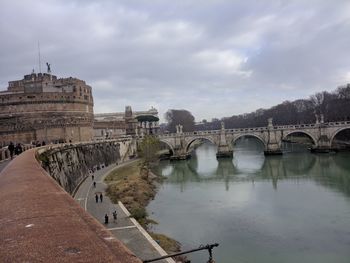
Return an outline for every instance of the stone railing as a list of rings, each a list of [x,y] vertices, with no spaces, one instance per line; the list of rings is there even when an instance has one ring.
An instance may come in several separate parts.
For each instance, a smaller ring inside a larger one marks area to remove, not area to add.
[[[5,148],[1,148],[0,151],[0,162],[6,160],[10,158],[10,151],[6,148],[8,147],[3,147]]]
[[[4,147],[0,149],[0,162],[10,159],[10,152],[7,147]],[[22,145],[22,151],[26,151],[27,150],[35,147],[35,146],[28,144],[24,145]]]
[[[337,122],[333,122],[321,123],[315,124],[317,123],[307,124],[285,125],[281,125],[273,126],[274,131],[275,130],[285,130],[306,129],[310,129],[318,127],[333,127],[350,126],[350,121],[341,121]],[[264,131],[268,130],[268,127],[253,127],[251,128],[243,128],[225,129],[226,134],[227,133],[232,133],[249,132]],[[220,134],[220,130],[206,130],[208,131],[203,131],[185,132],[181,134],[186,136],[203,135]],[[168,134],[162,134],[158,136],[161,138],[172,137],[176,137],[180,134],[174,133],[166,133]]]

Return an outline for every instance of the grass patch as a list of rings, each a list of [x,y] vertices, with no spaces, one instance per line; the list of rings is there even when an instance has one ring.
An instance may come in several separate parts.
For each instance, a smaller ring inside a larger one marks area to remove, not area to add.
[[[109,182],[122,180],[126,178],[130,179],[133,178],[139,177],[139,171],[141,163],[141,161],[137,161],[129,164],[116,169],[110,173],[109,173],[105,179],[105,182],[109,183]]]
[[[139,223],[145,227],[147,227],[147,214],[145,208],[151,199],[153,199],[156,193],[156,187],[154,183],[150,180],[145,179],[140,176],[140,166],[142,162],[138,161],[122,167],[113,171],[106,177],[105,181],[108,185],[106,192],[107,194],[114,203],[121,201],[126,207],[130,212],[135,219],[139,221]]]
[[[104,181],[108,184],[106,192],[110,199],[115,203],[121,201],[130,212],[131,216],[133,217],[147,230],[149,224],[157,224],[154,220],[148,218],[147,212],[145,208],[151,199],[153,199],[156,193],[157,188],[155,182],[162,179],[154,174],[148,177],[144,174],[145,170],[143,168],[143,176],[141,176],[141,161],[137,161],[117,169],[108,174]],[[167,253],[172,253],[180,251],[180,243],[164,235],[150,232],[150,234]]]

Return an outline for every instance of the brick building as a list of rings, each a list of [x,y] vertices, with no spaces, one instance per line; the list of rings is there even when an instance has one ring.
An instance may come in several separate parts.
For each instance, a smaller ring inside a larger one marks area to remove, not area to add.
[[[33,74],[25,75],[23,79],[9,82],[7,90],[0,92],[0,145],[6,145],[11,141],[25,143],[30,143],[34,141],[44,141],[47,143],[55,142],[82,141],[87,141],[93,139],[93,100],[91,88],[82,80],[75,78],[60,78],[48,73],[31,73]]]

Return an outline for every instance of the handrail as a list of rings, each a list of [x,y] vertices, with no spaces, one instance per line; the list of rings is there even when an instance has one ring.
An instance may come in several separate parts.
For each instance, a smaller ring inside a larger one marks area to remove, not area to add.
[[[208,263],[209,263],[213,262],[212,253],[212,251],[214,247],[218,247],[220,245],[217,243],[213,243],[215,244],[209,244],[205,246],[201,245],[199,248],[195,249],[193,249],[181,252],[168,255],[148,260],[144,260],[143,263],[147,263],[156,261],[168,258],[177,256],[191,253],[202,250],[208,250],[209,256],[209,258]]]

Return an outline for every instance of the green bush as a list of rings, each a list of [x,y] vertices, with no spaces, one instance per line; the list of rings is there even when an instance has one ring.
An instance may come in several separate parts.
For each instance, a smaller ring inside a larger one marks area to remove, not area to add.
[[[131,211],[131,217],[133,217],[137,220],[143,219],[147,217],[148,215],[145,209],[146,208],[136,208]]]

